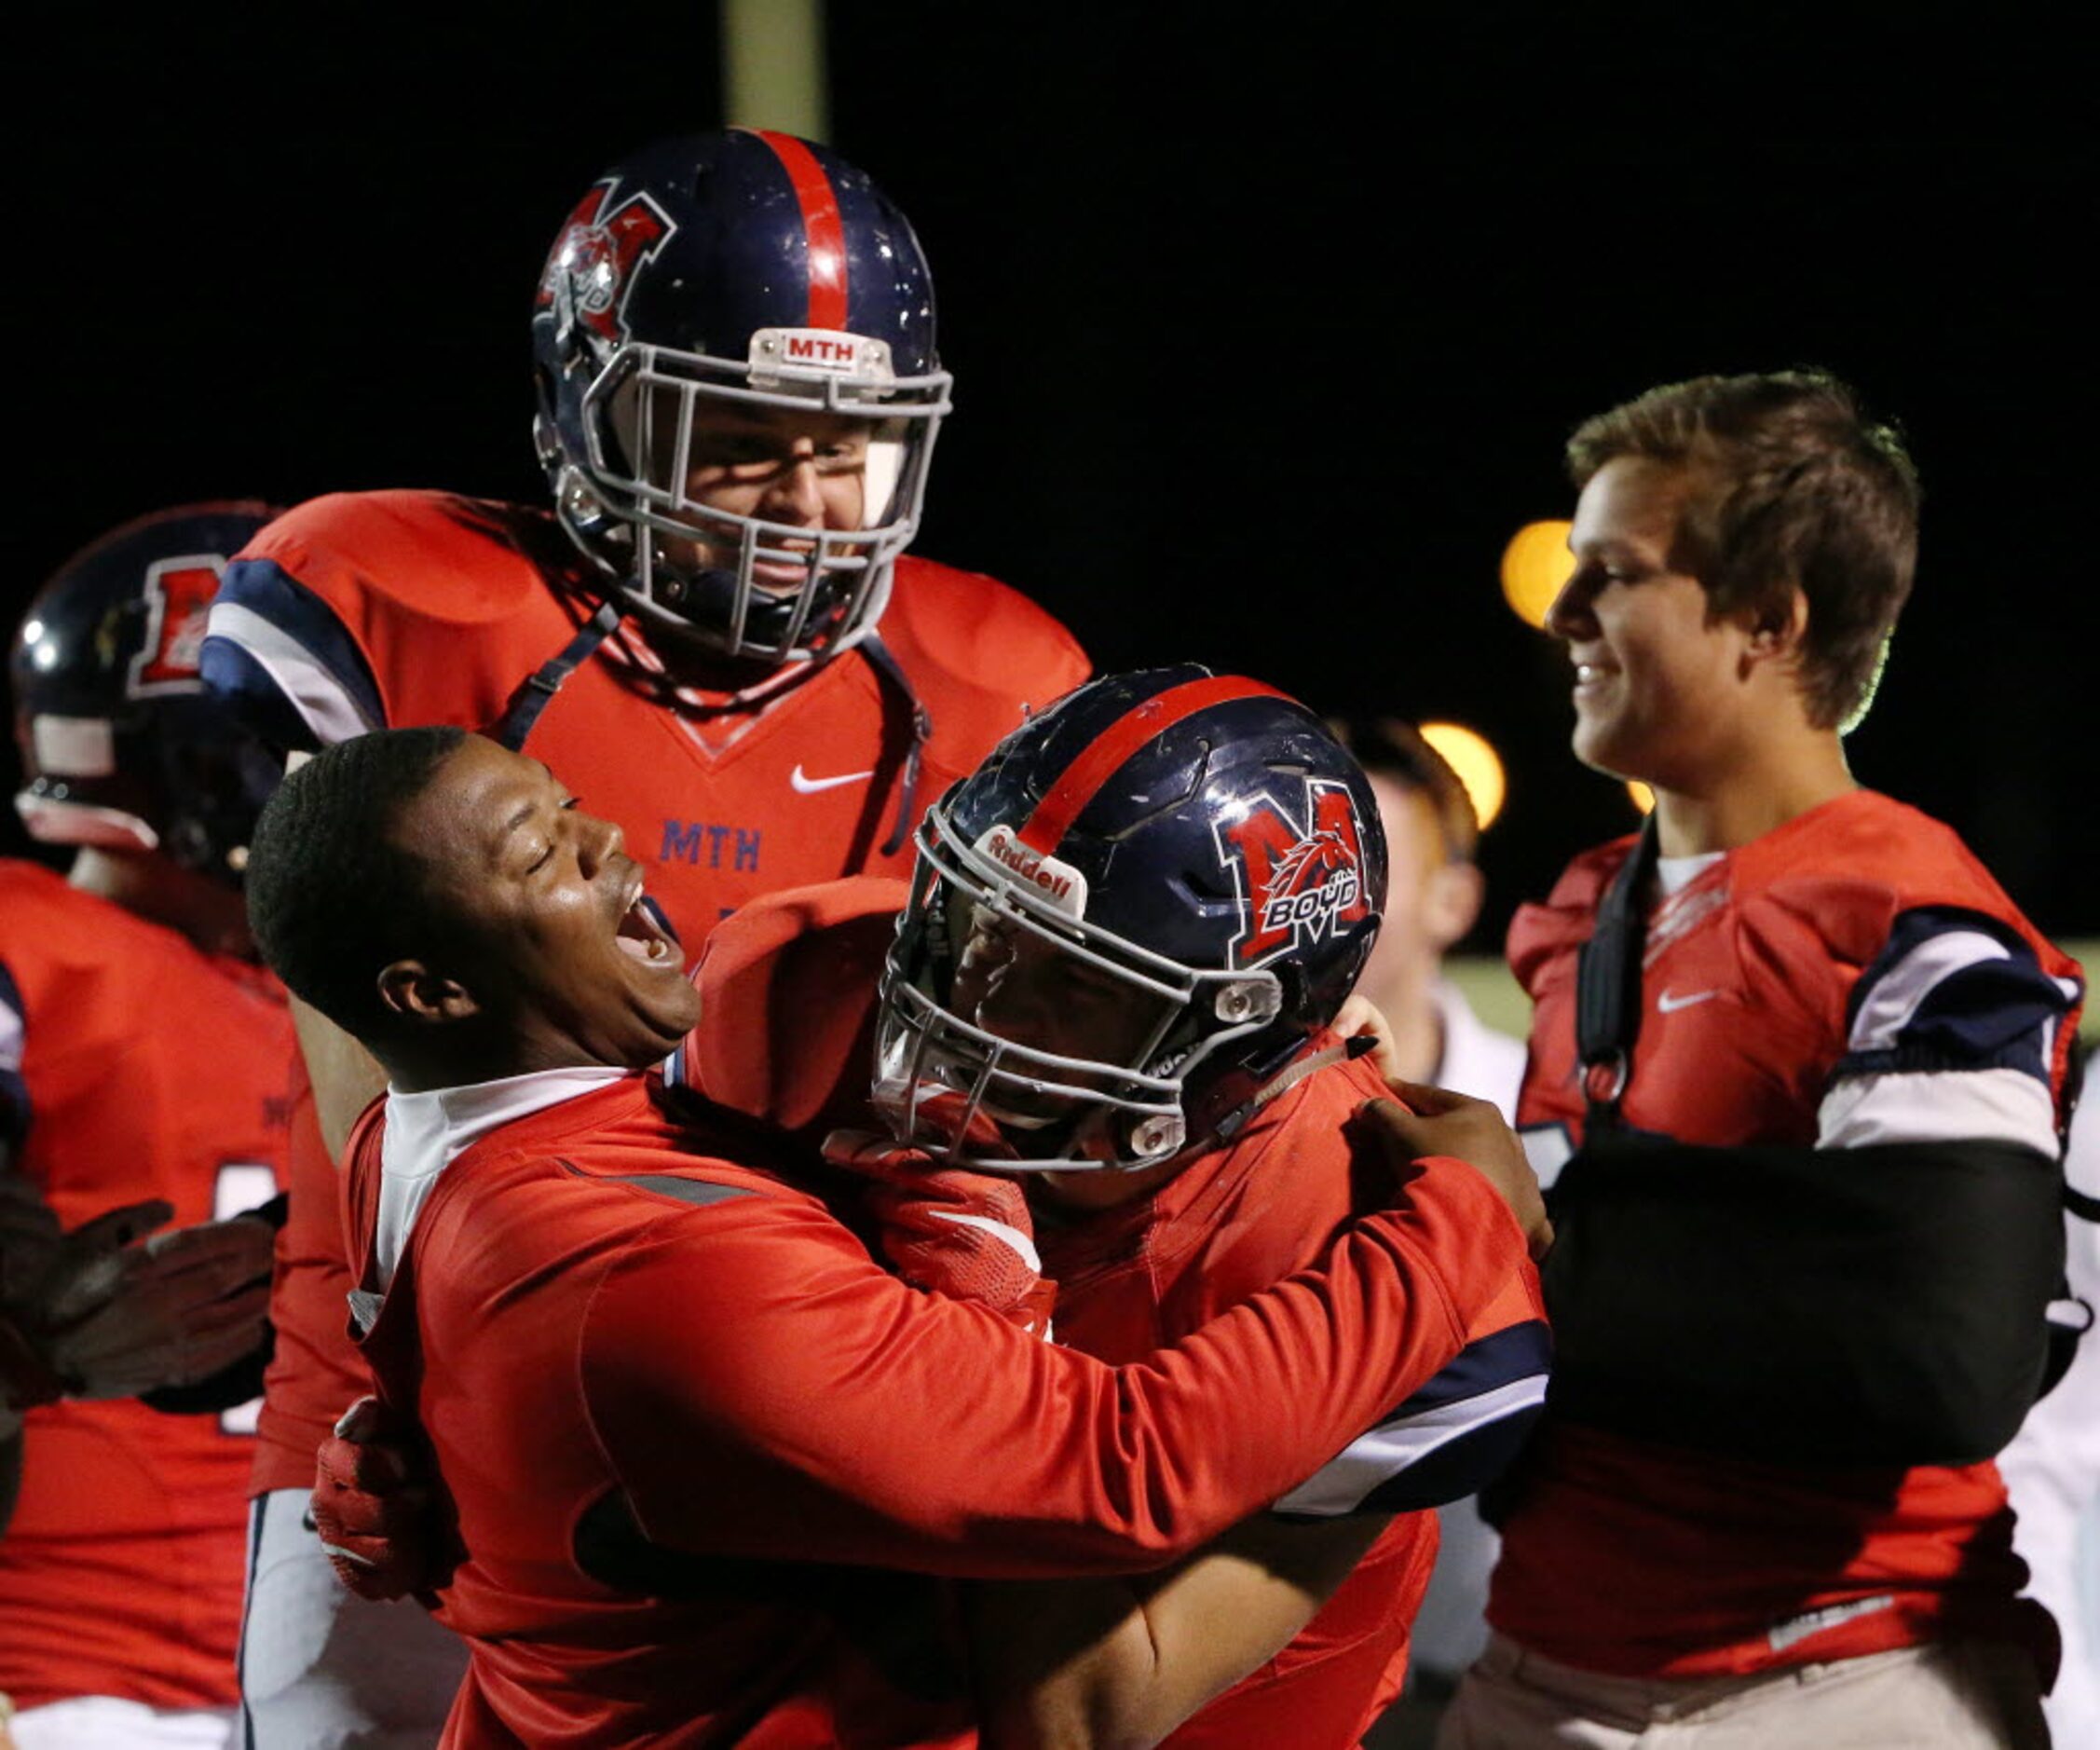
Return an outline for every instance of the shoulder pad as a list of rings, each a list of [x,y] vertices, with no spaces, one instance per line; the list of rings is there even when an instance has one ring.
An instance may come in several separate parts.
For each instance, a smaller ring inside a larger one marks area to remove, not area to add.
[[[297,507],[265,528],[239,557],[268,560],[333,607],[352,626],[382,604],[415,618],[459,628],[502,622],[549,593],[549,584],[572,581],[567,572],[548,575],[550,518],[530,510],[433,492],[397,490],[325,496]]]
[[[267,526],[228,568],[213,610],[205,655],[206,679],[269,739],[292,746],[330,743],[383,725],[446,722],[475,729],[496,718],[517,684],[567,640],[573,617],[565,600],[579,585],[580,571],[559,551],[559,532],[543,513],[426,491],[330,495],[300,506]]]
[[[981,752],[1030,712],[1040,710],[1087,678],[1091,667],[1076,638],[1047,611],[995,579],[907,555],[897,563],[893,594],[878,630],[926,703],[938,738],[952,745],[949,720],[964,714],[973,718],[968,756],[960,769],[971,770]]]
[[[904,882],[876,877],[858,877],[764,896],[741,909],[711,932],[693,976],[702,999],[702,1019],[678,1054],[678,1079],[716,1104],[814,1139],[834,1127],[866,1124],[878,980],[908,891]]]

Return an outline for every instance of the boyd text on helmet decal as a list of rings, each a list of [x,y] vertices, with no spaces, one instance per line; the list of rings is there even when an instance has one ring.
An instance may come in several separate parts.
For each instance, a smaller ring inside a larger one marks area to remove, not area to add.
[[[1243,928],[1232,946],[1232,964],[1242,969],[1263,964],[1303,940],[1316,941],[1340,926],[1367,917],[1370,908],[1364,889],[1359,826],[1347,787],[1308,779],[1302,826],[1265,794],[1239,819],[1217,823],[1215,831],[1221,859],[1232,871],[1242,909]]]

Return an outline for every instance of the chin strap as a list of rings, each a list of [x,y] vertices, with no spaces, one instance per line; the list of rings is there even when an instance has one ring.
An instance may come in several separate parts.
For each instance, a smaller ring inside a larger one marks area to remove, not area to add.
[[[1231,1142],[1261,1109],[1311,1075],[1333,1064],[1360,1058],[1375,1048],[1376,1041],[1370,1034],[1359,1034],[1296,1059],[1216,1125],[1211,1134],[1219,1142]]]

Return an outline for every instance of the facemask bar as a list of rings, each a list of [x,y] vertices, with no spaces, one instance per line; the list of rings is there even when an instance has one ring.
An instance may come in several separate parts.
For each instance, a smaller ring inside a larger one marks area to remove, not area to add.
[[[1281,982],[1272,973],[1215,971],[1190,967],[1047,905],[998,864],[951,837],[945,811],[936,805],[920,829],[913,892],[887,964],[878,1045],[876,1100],[900,1138],[943,1161],[981,1170],[1136,1170],[1171,1158],[1191,1142],[1183,1092],[1189,1077],[1218,1048],[1269,1025],[1282,1006]],[[1168,1004],[1163,1019],[1126,1064],[1060,1056],[1000,1038],[948,1006],[947,907],[978,906],[1105,973],[1138,996]],[[1041,1127],[1000,1114],[1016,1094],[1031,1103],[1046,1096],[1070,1103],[1070,1114],[1050,1122],[1062,1131],[1061,1152],[1026,1156],[984,1152],[970,1142],[981,1114],[1025,1137]],[[1209,1018],[1223,1023],[1161,1060],[1169,1041]]]
[[[159,836],[149,823],[130,812],[75,800],[58,800],[31,786],[16,793],[15,807],[29,835],[39,842],[60,845],[85,845],[150,853],[158,847]]]
[[[778,664],[836,654],[864,636],[886,605],[892,567],[917,530],[934,439],[949,406],[948,373],[904,378],[845,375],[783,364],[765,370],[766,388],[753,386],[758,374],[745,362],[629,342],[615,350],[582,395],[580,407],[590,487],[607,515],[639,532],[631,559],[634,592],[643,600],[737,655]],[[864,506],[875,520],[853,531],[812,528],[709,508],[686,495],[693,422],[703,403],[842,416],[873,425],[863,477]],[[705,543],[734,557],[695,578],[665,557],[656,538]],[[794,567],[807,581],[778,593],[757,584],[756,565]],[[634,431],[632,458],[619,433],[623,419]],[[668,449],[669,466],[659,470],[655,458]]]

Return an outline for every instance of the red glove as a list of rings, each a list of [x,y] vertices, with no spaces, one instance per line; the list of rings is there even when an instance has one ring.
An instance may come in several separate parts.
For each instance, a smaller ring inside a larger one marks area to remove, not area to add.
[[[983,1305],[1030,1333],[1049,1338],[1057,1285],[1043,1278],[1025,1195],[1017,1180],[938,1167],[925,1154],[868,1131],[838,1130],[825,1139],[823,1154],[832,1164],[866,1180],[866,1204],[880,1223],[881,1251],[898,1275],[917,1287]]]
[[[431,1593],[448,1581],[457,1556],[447,1552],[448,1534],[416,1430],[406,1419],[369,1396],[355,1402],[317,1450],[317,1474],[311,1499],[312,1517],[321,1543],[339,1579],[354,1594],[376,1602]]]

